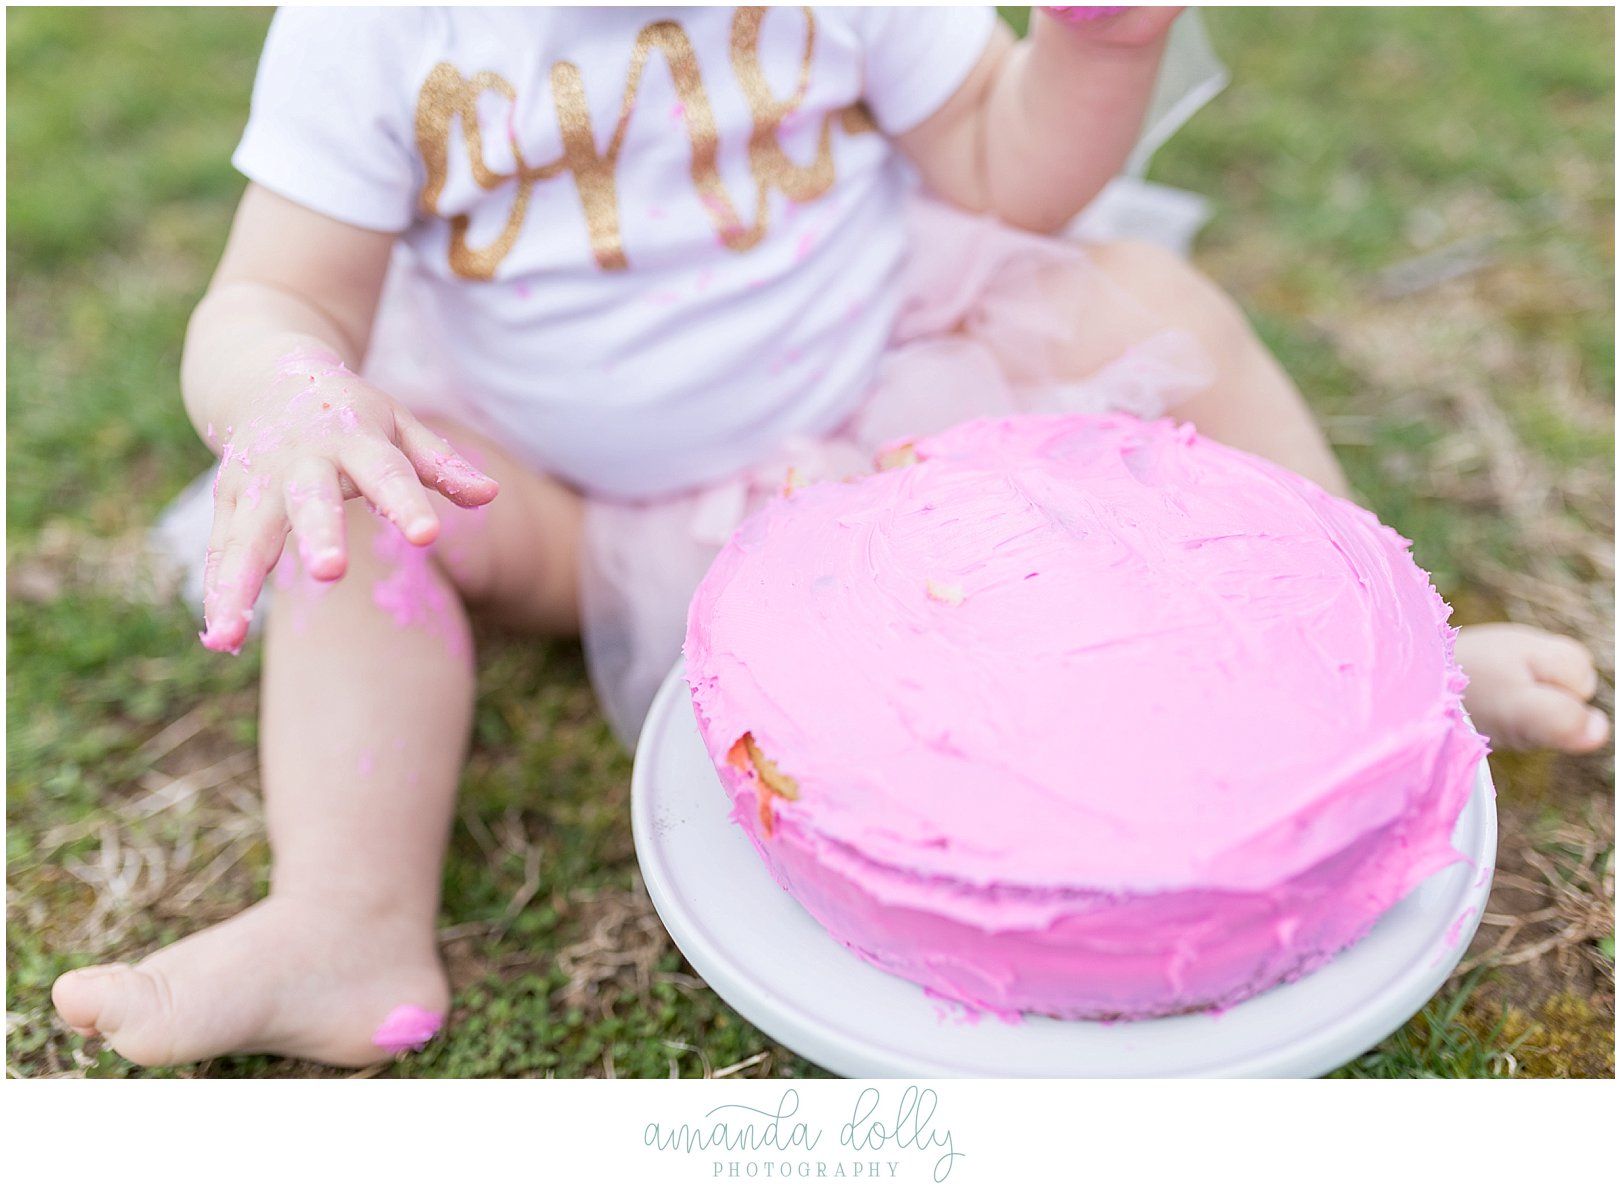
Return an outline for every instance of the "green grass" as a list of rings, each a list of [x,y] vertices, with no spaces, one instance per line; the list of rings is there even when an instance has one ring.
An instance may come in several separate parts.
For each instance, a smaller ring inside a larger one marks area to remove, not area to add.
[[[1405,532],[1449,599],[1497,615],[1514,600],[1500,573],[1537,561],[1543,580],[1595,603],[1595,627],[1535,601],[1523,611],[1610,649],[1604,570],[1549,526],[1603,549],[1613,530],[1612,14],[1606,9],[1217,9],[1204,14],[1235,83],[1155,160],[1155,178],[1212,196],[1217,216],[1201,242],[1201,262],[1234,292],[1329,424],[1356,487],[1382,517]],[[136,955],[243,907],[264,890],[266,849],[255,841],[192,902],[97,919],[92,886],[73,873],[106,858],[109,837],[131,854],[180,861],[170,885],[196,874],[252,813],[252,773],[166,812],[137,816],[154,768],[142,746],[190,713],[198,731],[181,749],[190,771],[253,748],[257,649],[232,660],[204,652],[183,609],[138,598],[121,565],[157,512],[210,459],[181,412],[176,380],[183,327],[220,250],[241,183],[229,166],[268,13],[258,9],[30,9],[8,12],[8,603],[7,942],[8,1072],[19,1075],[283,1077],[324,1072],[296,1062],[236,1057],[185,1070],[138,1071],[109,1053],[94,1054],[53,1024],[46,990],[58,972],[84,961]],[[696,1076],[769,1054],[743,1074],[820,1073],[769,1041],[691,977],[638,897],[627,817],[629,766],[591,704],[577,647],[485,635],[475,738],[446,872],[443,925],[457,995],[447,1035],[386,1071],[392,1076]],[[1510,1069],[1493,1004],[1511,1001],[1533,1016],[1558,979],[1522,989],[1495,974],[1446,991],[1403,1031],[1341,1072],[1345,1076],[1496,1076]],[[1494,493],[1482,429],[1461,411],[1464,390],[1484,392],[1500,411],[1522,460],[1549,478],[1554,495],[1536,523],[1509,518]],[[1539,805],[1564,823],[1607,796],[1608,765],[1505,766],[1500,806]],[[1395,301],[1379,296],[1380,270],[1474,237],[1490,245],[1486,264],[1469,277]],[[602,919],[643,964],[615,965],[583,944]],[[1613,977],[1579,990],[1613,1016]]]
[[[97,269],[110,253],[123,254],[155,237],[218,245],[214,232],[241,188],[228,160],[243,117],[268,10],[199,14],[172,9],[104,9],[91,14],[35,13],[7,23],[11,106],[7,126],[8,174],[17,181],[8,197],[8,266],[11,274],[35,274],[63,268]]]
[[[1442,15],[1427,9],[1269,8],[1207,12],[1212,37],[1236,80],[1213,109],[1195,120],[1156,160],[1155,178],[1213,196],[1217,213],[1202,245],[1208,259],[1223,262],[1261,246],[1264,274],[1238,287],[1270,344],[1324,412],[1368,411],[1365,381],[1335,355],[1336,320],[1356,314],[1380,269],[1472,236],[1494,241],[1493,261],[1484,278],[1501,333],[1530,360],[1562,349],[1606,408],[1613,388],[1612,66],[1613,13],[1604,9],[1456,9]],[[1382,457],[1425,454],[1440,426],[1395,412],[1373,448],[1342,451],[1354,482],[1376,509],[1414,538],[1421,561],[1451,573],[1460,569],[1446,525],[1417,523],[1401,490],[1376,471]],[[1611,466],[1614,446],[1608,423],[1582,429],[1535,398],[1536,377],[1517,375],[1516,360],[1488,378],[1527,446],[1558,466]],[[1415,318],[1435,317],[1434,366],[1456,365],[1456,352],[1476,344],[1447,341],[1444,308],[1430,312],[1417,302]]]
[[[8,19],[8,341],[17,348],[8,353],[8,431],[18,443],[8,452],[8,534],[26,540],[53,515],[66,516],[105,536],[146,520],[207,457],[179,406],[177,381],[180,345],[186,318],[205,285],[241,185],[228,160],[240,127],[267,14],[248,10],[205,14],[179,9],[100,9],[84,12],[37,10]]]
[[[1504,1039],[1504,1017],[1481,1035],[1459,1018],[1480,980],[1479,971],[1448,994],[1436,998],[1414,1019],[1384,1043],[1336,1071],[1331,1077],[1356,1079],[1427,1078],[1501,1078],[1510,1076],[1515,1067],[1513,1059],[1515,1044]]]

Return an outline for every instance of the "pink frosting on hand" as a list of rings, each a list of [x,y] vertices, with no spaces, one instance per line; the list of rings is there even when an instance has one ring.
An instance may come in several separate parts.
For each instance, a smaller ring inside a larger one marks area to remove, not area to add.
[[[1368,513],[1281,469],[1172,426],[1124,417],[1031,417],[970,423],[915,445],[920,462],[849,484],[817,484],[776,502],[741,526],[692,602],[686,652],[697,717],[740,821],[778,878],[835,936],[877,964],[968,1004],[1071,1016],[1139,1016],[1229,1003],[1316,966],[1355,939],[1421,879],[1458,858],[1449,840],[1485,746],[1463,719],[1446,609],[1400,538]],[[745,733],[797,789],[761,807],[759,778],[734,764]]]
[[[238,628],[227,629],[221,626],[210,624],[199,634],[199,639],[204,647],[212,651],[227,653],[234,656],[240,654],[242,641],[242,631]]]
[[[426,1010],[415,1005],[405,1004],[394,1008],[372,1037],[372,1044],[398,1055],[410,1050],[419,1050],[439,1032],[444,1020],[443,1014]]]

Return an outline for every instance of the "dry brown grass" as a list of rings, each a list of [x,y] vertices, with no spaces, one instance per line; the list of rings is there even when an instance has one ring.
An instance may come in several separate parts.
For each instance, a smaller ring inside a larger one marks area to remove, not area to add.
[[[71,920],[39,921],[61,949],[120,957],[152,934],[154,923],[171,922],[191,928],[233,915],[251,901],[262,865],[264,840],[255,751],[230,746],[209,726],[219,707],[198,707],[164,729],[143,748],[151,765],[126,795],[110,802],[102,814],[51,829],[40,841],[41,858],[47,859],[81,839],[94,838],[97,844],[82,857],[69,855],[60,867],[86,889],[82,914]]]

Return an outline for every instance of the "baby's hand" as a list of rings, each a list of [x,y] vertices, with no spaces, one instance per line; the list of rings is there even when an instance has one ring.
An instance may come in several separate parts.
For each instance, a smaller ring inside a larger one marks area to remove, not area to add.
[[[1073,36],[1097,46],[1130,47],[1142,46],[1155,42],[1165,35],[1184,7],[1135,6],[1124,7],[1044,6],[1041,10],[1067,26]]]
[[[416,546],[434,541],[440,525],[423,488],[434,488],[461,507],[481,506],[495,497],[498,486],[393,400],[349,371],[336,356],[302,351],[279,359],[277,377],[263,397],[250,406],[246,425],[226,428],[214,490],[215,513],[204,579],[205,647],[235,653],[245,638],[251,613],[266,576],[279,560],[289,530],[295,536],[305,572],[320,581],[335,581],[346,571],[342,502],[357,495],[366,499]]]

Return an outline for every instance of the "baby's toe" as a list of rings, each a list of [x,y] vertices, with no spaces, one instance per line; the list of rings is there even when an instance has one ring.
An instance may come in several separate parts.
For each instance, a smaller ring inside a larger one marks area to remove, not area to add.
[[[1573,752],[1582,753],[1594,751],[1602,747],[1609,739],[1611,726],[1608,717],[1600,710],[1593,707],[1586,707],[1586,720],[1584,728],[1577,743],[1568,749]]]
[[[1603,745],[1609,735],[1609,722],[1605,715],[1563,689],[1552,685],[1537,684],[1523,687],[1509,696],[1505,709],[1503,731],[1507,738],[1501,741],[1494,739],[1494,744],[1514,749],[1550,748],[1570,753],[1588,753]]]
[[[167,991],[159,979],[124,963],[85,968],[62,975],[52,987],[53,1003],[65,1023],[82,1037],[104,1037],[118,1053],[139,1064],[167,1064],[168,1034],[171,1023]]]
[[[65,1024],[80,1036],[91,1038],[101,1035],[101,1017],[107,1005],[110,989],[107,980],[117,978],[130,969],[125,963],[82,968],[64,973],[53,984],[51,993],[54,1007]]]
[[[1527,661],[1535,678],[1541,683],[1561,687],[1585,703],[1597,693],[1598,678],[1591,654],[1587,648],[1573,638],[1538,632],[1538,638],[1527,641]]]

